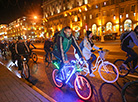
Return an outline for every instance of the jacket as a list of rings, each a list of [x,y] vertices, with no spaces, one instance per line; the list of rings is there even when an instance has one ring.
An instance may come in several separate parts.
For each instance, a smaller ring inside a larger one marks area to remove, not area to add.
[[[54,51],[58,52],[59,55],[60,53],[61,59],[63,62],[66,61],[65,55],[66,53],[69,49],[72,44],[73,46],[76,50],[80,57],[81,59],[82,55],[81,51],[73,35],[71,33],[71,35],[68,39],[66,36],[64,32],[64,28],[63,28],[58,36],[57,41],[55,44],[53,48],[53,52]]]
[[[83,55],[87,61],[88,60],[92,57],[91,56],[92,52],[91,51],[93,47],[97,50],[99,50],[99,47],[95,46],[93,42],[92,43],[91,39],[89,43],[87,36],[86,38],[85,36],[84,41],[84,47],[82,51]],[[90,44],[90,42],[91,42],[91,43]]]

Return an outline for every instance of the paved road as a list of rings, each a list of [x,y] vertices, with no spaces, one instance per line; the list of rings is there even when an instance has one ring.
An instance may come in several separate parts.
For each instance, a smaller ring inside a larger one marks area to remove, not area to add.
[[[54,84],[53,83],[51,75],[53,69],[49,67],[48,68],[44,66],[42,56],[43,58],[44,53],[43,48],[43,44],[36,44],[37,49],[34,51],[38,54],[39,58],[38,63],[36,64],[31,61],[29,61],[29,65],[31,69],[31,75],[30,82],[32,83],[37,87],[54,99],[59,102],[83,102],[83,101],[79,99],[74,90],[69,88],[68,86],[64,87],[61,89],[56,88]],[[104,82],[100,77],[97,71],[94,73],[96,77],[92,78],[88,76],[89,79],[93,87],[93,91],[94,93],[92,99],[89,101],[96,102],[122,102],[121,96],[120,91],[121,93],[121,88],[124,84],[126,82],[134,80],[138,78],[137,75],[130,77],[131,75],[125,78],[119,78],[119,79],[116,83],[110,84]],[[110,52],[107,58],[108,61],[113,62],[117,59],[120,58],[126,59],[125,54],[123,51],[121,51],[119,42],[108,42],[106,43],[96,43],[96,45],[110,50]],[[7,65],[11,71],[20,77],[20,76],[17,71],[17,67],[12,66],[12,64],[10,60],[6,61],[2,60],[1,56],[0,58],[0,62],[1,61]],[[72,47],[67,54],[68,54],[69,59],[74,59],[73,52],[72,54],[73,50]],[[138,47],[134,47],[137,52],[138,54]],[[97,51],[96,53],[95,51],[96,55],[98,55]]]

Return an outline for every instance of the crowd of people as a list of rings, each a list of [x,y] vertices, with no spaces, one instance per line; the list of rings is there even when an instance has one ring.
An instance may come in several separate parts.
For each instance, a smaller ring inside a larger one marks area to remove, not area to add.
[[[83,58],[87,60],[89,65],[89,68],[90,76],[94,77],[95,76],[92,71],[91,69],[92,63],[96,58],[95,54],[92,52],[94,51],[93,48],[97,50],[101,50],[103,49],[96,46],[95,45],[92,40],[92,37],[93,35],[91,31],[86,31],[86,35],[83,40],[83,49],[80,49],[80,47],[76,41],[73,35],[72,36],[72,31],[70,27],[68,26],[66,27],[65,27],[60,31],[56,32],[53,38],[49,38],[45,40],[44,45],[44,50],[46,53],[45,57],[46,56],[47,57],[49,52],[51,55],[51,51],[55,57],[60,60],[61,64],[60,63],[60,68],[59,73],[62,68],[64,64],[69,63],[67,56],[67,52],[71,46],[72,45],[76,50],[80,58]],[[13,62],[14,64],[17,59],[18,63],[18,70],[21,70],[21,57],[22,55],[27,58],[26,54],[31,52],[30,45],[32,45],[35,49],[36,47],[30,42],[29,38],[27,41],[24,41],[19,35],[18,40],[19,41],[13,40],[8,42],[10,43],[8,43],[5,41],[0,41],[0,47],[1,53],[5,51],[6,51],[8,45],[8,48],[11,52],[11,58]],[[127,38],[124,39],[121,45],[122,50],[128,53],[128,54],[132,56],[128,58],[127,59],[124,63],[124,67],[125,65],[127,68],[127,63],[133,60],[133,67],[135,67],[137,63],[137,60],[138,56],[134,50],[132,49],[135,43],[138,47],[138,37],[137,39],[138,31],[138,25],[133,32],[132,30],[129,34],[128,32]]]

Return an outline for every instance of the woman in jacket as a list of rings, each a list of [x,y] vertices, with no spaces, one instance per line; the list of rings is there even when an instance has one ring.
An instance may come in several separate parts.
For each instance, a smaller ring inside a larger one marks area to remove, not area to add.
[[[94,45],[93,41],[91,39],[93,35],[91,31],[86,31],[86,35],[87,35],[84,39],[84,48],[82,50],[83,55],[88,62],[89,66],[89,70],[90,74],[91,77],[95,77],[95,76],[92,71],[91,69],[92,63],[96,58],[95,54],[92,53],[94,50],[91,49],[94,48],[97,50],[102,49]]]

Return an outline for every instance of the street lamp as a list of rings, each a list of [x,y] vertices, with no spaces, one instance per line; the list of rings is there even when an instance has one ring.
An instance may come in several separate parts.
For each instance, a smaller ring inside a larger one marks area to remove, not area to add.
[[[37,19],[37,16],[34,16],[34,19]]]

